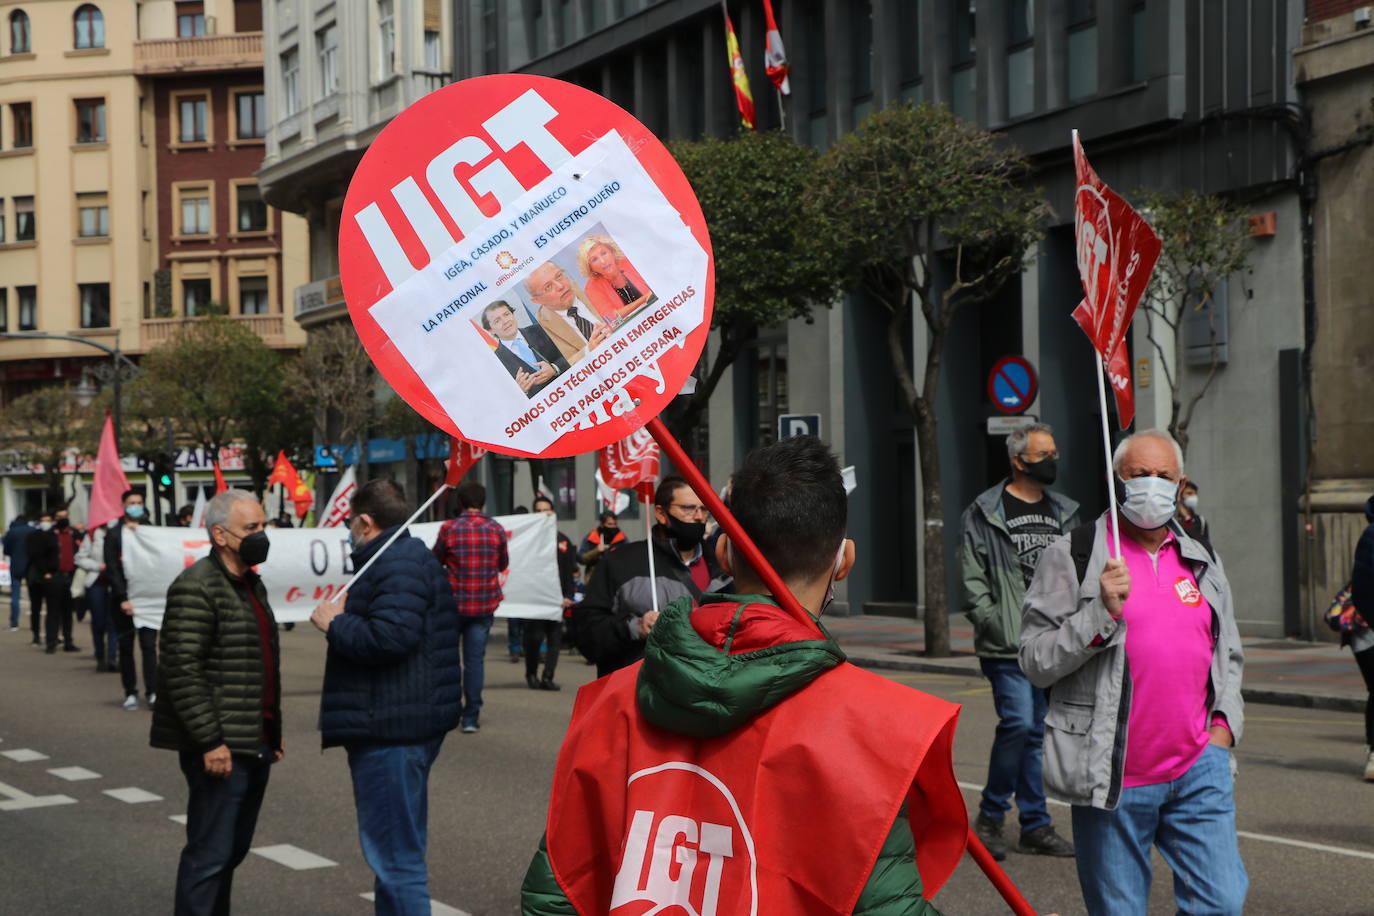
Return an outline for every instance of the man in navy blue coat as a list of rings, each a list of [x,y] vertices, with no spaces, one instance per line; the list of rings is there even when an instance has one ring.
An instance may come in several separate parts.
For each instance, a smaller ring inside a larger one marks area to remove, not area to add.
[[[344,596],[319,604],[310,621],[326,635],[328,648],[322,693],[320,722],[324,747],[343,746],[348,754],[362,851],[375,876],[375,906],[378,913],[429,913],[427,861],[427,777],[446,734],[458,725],[460,709],[460,663],[454,604],[446,574],[425,544],[405,531]],[[400,486],[390,479],[375,479],[362,486],[353,497],[348,525],[355,548],[351,558],[355,569],[362,568],[411,513]]]

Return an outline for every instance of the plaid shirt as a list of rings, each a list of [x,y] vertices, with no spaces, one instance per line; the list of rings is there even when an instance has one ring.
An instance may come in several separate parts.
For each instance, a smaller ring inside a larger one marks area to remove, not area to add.
[[[464,615],[485,615],[493,613],[502,600],[501,574],[508,569],[507,533],[502,526],[479,510],[466,510],[458,517],[450,520],[442,526],[432,551],[445,570],[454,596],[457,613]]]

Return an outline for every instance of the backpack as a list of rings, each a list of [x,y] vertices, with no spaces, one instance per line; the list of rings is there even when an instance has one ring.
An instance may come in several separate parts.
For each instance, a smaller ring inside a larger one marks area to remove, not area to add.
[[[1096,527],[1096,520],[1091,520],[1080,525],[1070,532],[1070,550],[1080,587],[1084,582],[1095,541]],[[1214,562],[1217,555],[1206,536],[1190,536],[1193,540],[1203,546]],[[1182,532],[1175,530],[1176,535]]]
[[[1323,619],[1330,629],[1345,636],[1353,634],[1367,628],[1368,625],[1353,603],[1353,583],[1347,583],[1335,596],[1324,614]]]

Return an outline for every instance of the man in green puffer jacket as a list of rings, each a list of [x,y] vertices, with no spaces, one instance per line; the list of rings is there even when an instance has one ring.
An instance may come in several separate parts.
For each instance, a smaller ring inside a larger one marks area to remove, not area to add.
[[[950,758],[957,707],[851,666],[819,621],[801,621],[784,612],[724,536],[716,554],[744,594],[679,598],[665,608],[649,634],[643,661],[582,687],[555,774],[546,833],[526,875],[522,895],[524,916],[642,912],[644,902],[711,916],[750,912],[874,916],[939,916],[922,891],[936,891],[960,860],[968,824]],[[813,437],[795,437],[752,453],[733,478],[731,504],[735,515],[810,614],[818,617],[853,564],[854,544],[844,538],[847,507],[838,465],[827,447]]]
[[[179,751],[181,769],[188,783],[187,836],[177,871],[175,913],[180,916],[229,912],[233,872],[249,851],[271,764],[282,758],[279,653],[275,621],[262,582],[252,568],[266,559],[268,547],[263,509],[250,492],[229,489],[215,496],[206,507],[205,524],[213,545],[211,553],[183,571],[169,587],[160,638],[161,667],[151,732],[151,746]]]

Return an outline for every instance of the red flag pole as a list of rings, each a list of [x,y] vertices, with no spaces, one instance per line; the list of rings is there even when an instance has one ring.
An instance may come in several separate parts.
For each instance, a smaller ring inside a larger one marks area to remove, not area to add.
[[[1022,894],[970,828],[967,840],[967,850],[970,856],[980,868],[1007,904],[1015,916],[1037,916],[1036,911]]]

